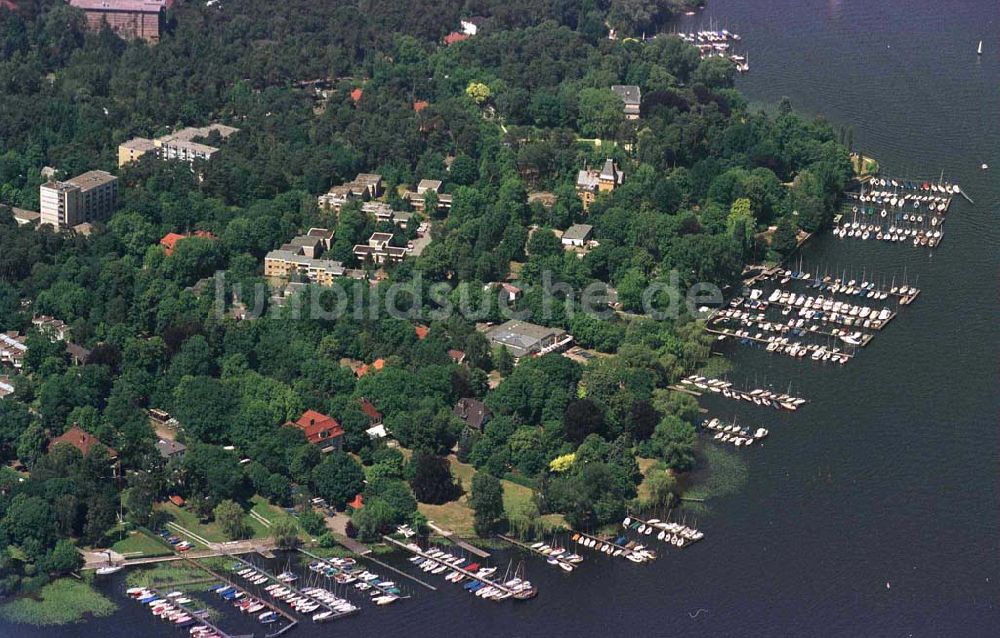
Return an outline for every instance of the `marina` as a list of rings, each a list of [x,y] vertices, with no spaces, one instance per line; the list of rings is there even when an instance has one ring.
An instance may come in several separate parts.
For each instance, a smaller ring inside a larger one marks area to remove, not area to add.
[[[786,269],[780,266],[759,270],[745,280],[742,294],[711,313],[706,322],[706,330],[721,339],[732,338],[742,344],[762,346],[768,351],[798,358],[809,357],[812,361],[848,362],[897,316],[898,308],[912,303],[921,292],[915,286],[896,285],[894,277],[889,284],[881,282],[878,277],[862,272],[859,278],[849,278],[845,269],[840,275],[804,272],[800,264],[797,269]],[[710,386],[703,384],[706,390],[722,393],[724,388],[717,384]],[[740,392],[735,398],[744,398]]]
[[[345,599],[338,597],[325,589],[314,587],[299,588],[294,585],[299,576],[287,571],[277,576],[243,558],[236,557],[237,561],[233,566],[234,573],[255,588],[261,598],[268,596],[287,605],[297,612],[311,617],[316,622],[323,622],[346,616],[358,612],[359,608]],[[273,611],[277,608],[271,605]]]
[[[937,247],[943,239],[945,215],[950,207],[953,195],[965,194],[958,185],[942,181],[912,181],[900,179],[873,177],[863,183],[860,191],[846,193],[847,202],[843,207],[833,232],[835,237],[911,244],[915,247]]]
[[[678,549],[682,549],[704,539],[704,533],[696,528],[690,527],[683,523],[664,521],[655,518],[646,520],[635,516],[629,515],[622,522],[622,527],[643,535],[654,537],[658,540]]]
[[[464,559],[436,549],[424,550],[415,543],[403,543],[389,536],[383,536],[384,540],[413,554],[409,561],[429,573],[444,574],[447,581],[455,583],[463,583],[463,588],[481,598],[497,601],[508,599],[523,600],[533,598],[537,593],[537,589],[527,580],[515,574],[513,578],[508,578],[509,574],[500,579],[494,578],[496,567],[484,567],[476,563],[467,564]]]

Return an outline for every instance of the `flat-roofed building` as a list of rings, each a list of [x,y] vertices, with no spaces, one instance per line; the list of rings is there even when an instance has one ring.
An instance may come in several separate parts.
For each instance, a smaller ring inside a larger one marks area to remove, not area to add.
[[[130,163],[134,162],[147,153],[156,151],[157,147],[153,139],[137,137],[123,143],[118,146],[118,166],[120,168]]]
[[[87,19],[88,30],[99,31],[105,23],[120,37],[127,39],[142,39],[155,44],[160,38],[162,21],[166,4],[166,0],[69,0],[70,5],[84,11]]]
[[[394,236],[390,233],[381,233],[377,232],[372,234],[367,244],[354,246],[353,253],[358,259],[363,261],[370,260],[376,264],[381,264],[389,262],[397,262],[402,261],[405,257],[407,252],[407,248],[391,246],[389,243]]]
[[[50,225],[56,228],[70,228],[86,222],[103,221],[109,217],[117,205],[118,186],[116,177],[104,171],[93,170],[63,182],[50,181],[40,186],[40,223]]]
[[[290,278],[297,275],[305,278],[314,283],[325,286],[331,286],[336,278],[345,276],[346,270],[342,263],[338,261],[317,258],[326,249],[325,238],[311,234],[312,230],[321,231],[326,229],[311,229],[310,234],[297,237],[277,250],[270,251],[265,257],[264,266],[264,274],[268,277]]]
[[[556,351],[572,342],[573,336],[558,328],[552,328],[518,320],[511,320],[493,328],[486,333],[492,343],[506,347],[514,357],[519,359],[528,356],[537,356]]]

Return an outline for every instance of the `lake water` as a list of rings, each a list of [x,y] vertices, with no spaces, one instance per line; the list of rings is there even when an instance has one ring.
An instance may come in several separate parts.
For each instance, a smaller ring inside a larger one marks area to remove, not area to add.
[[[705,14],[683,20],[685,30],[715,22],[742,34],[753,71],[738,83],[753,102],[772,103],[787,95],[796,108],[854,128],[856,147],[880,159],[887,175],[910,177],[944,176],[960,183],[976,204],[957,199],[949,211],[946,238],[937,250],[820,237],[804,250],[806,268],[852,269],[889,277],[906,275],[923,293],[853,361],[844,367],[794,360],[735,345],[733,380],[767,382],[813,400],[796,415],[721,400],[704,403],[715,414],[769,427],[771,435],[762,448],[738,451],[746,464],[746,483],[738,492],[711,501],[711,513],[698,520],[708,538],[683,552],[668,552],[646,567],[589,554],[583,568],[569,576],[528,558],[528,575],[542,590],[533,602],[493,604],[484,602],[431,575],[436,592],[414,588],[412,599],[385,609],[368,605],[360,615],[320,627],[305,623],[288,635],[304,638],[340,635],[430,637],[495,636],[994,636],[1000,627],[998,479],[997,288],[1000,193],[1000,10],[995,0],[766,0],[711,0]],[[107,586],[123,606],[114,618],[53,630],[0,625],[0,636],[63,637],[186,636],[151,619],[134,603],[120,599],[120,584]],[[261,628],[222,623],[236,634]],[[978,60],[974,48],[983,39],[985,54]],[[987,173],[978,168],[984,161],[995,167]]]

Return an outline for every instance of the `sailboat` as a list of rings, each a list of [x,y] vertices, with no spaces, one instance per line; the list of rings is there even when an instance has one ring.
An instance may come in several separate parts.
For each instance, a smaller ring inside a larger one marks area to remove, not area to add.
[[[981,39],[978,44],[977,51],[977,55],[981,57],[983,50],[983,43]]]

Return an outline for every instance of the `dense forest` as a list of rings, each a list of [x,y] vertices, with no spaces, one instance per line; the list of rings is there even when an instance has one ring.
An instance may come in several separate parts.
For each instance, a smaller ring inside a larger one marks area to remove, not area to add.
[[[803,120],[784,102],[772,113],[752,112],[734,87],[734,68],[723,58],[704,59],[677,38],[609,40],[609,25],[626,34],[655,28],[686,3],[676,0],[422,0],[177,2],[168,14],[165,34],[157,46],[86,30],[83,14],[56,0],[18,0],[16,10],[0,10],[0,330],[28,334],[23,371],[10,375],[15,390],[0,402],[0,592],[29,589],[80,564],[74,548],[100,546],[121,525],[160,526],[163,513],[154,505],[177,493],[203,518],[225,517],[231,501],[244,508],[254,494],[295,511],[309,533],[324,531],[308,503],[318,495],[340,509],[361,492],[366,506],[354,514],[354,530],[367,539],[404,521],[423,528],[416,502],[447,502],[460,496],[444,458],[451,451],[478,470],[471,499],[483,535],[508,524],[531,528],[540,515],[559,512],[574,526],[594,528],[619,517],[643,478],[636,457],[657,461],[645,478],[661,505],[678,492],[676,478],[696,463],[695,404],[663,388],[708,360],[711,341],[692,315],[660,320],[641,315],[643,290],[655,282],[734,284],[746,263],[777,259],[794,249],[798,234],[822,229],[851,173],[847,154],[826,122]],[[454,300],[491,282],[515,280],[525,292],[516,306],[542,317],[542,282],[613,286],[623,311],[601,319],[575,311],[576,298],[546,317],[599,355],[586,365],[556,354],[514,363],[506,349],[494,349],[474,321],[499,321],[497,308],[486,307],[481,318],[437,317],[427,305],[402,318],[361,313],[326,319],[305,317],[246,291],[263,288],[262,257],[312,226],[335,231],[328,257],[358,267],[350,248],[383,227],[352,203],[337,214],[317,207],[317,196],[365,171],[382,174],[390,203],[405,208],[397,187],[437,178],[454,200],[450,210],[428,215],[434,240],[421,255],[389,267],[378,285],[352,280],[344,284],[364,306],[385,306],[389,284],[412,281],[425,290],[447,282]],[[9,207],[37,210],[44,166],[67,178],[94,168],[114,172],[123,184],[119,211],[88,236],[16,225]],[[240,128],[214,160],[198,168],[149,156],[118,170],[117,144],[214,121]],[[344,452],[322,454],[295,428],[281,426],[309,408],[334,417],[345,429]],[[611,156],[628,179],[584,210],[574,186],[578,169],[599,166]],[[248,321],[217,312],[213,288],[195,285],[219,272],[267,311]],[[178,420],[187,454],[168,462],[159,456],[147,411],[164,409]],[[66,321],[74,342],[93,351],[85,365],[73,365],[63,347],[31,327],[37,314]],[[75,423],[117,452],[116,470],[99,446],[87,454],[47,442]],[[523,512],[498,511],[494,478],[511,480],[535,489],[535,502]],[[549,231],[589,223],[599,245],[579,259]],[[464,426],[451,409],[462,398],[482,399],[494,416],[480,433]],[[361,398],[377,407],[400,450],[368,437]],[[641,119],[626,121],[613,84],[635,84],[642,88]],[[441,39],[469,15],[485,18],[476,36],[446,47]],[[168,232],[210,231],[217,239],[187,238],[168,256],[158,241]],[[386,362],[381,370],[358,377],[344,361]]]

